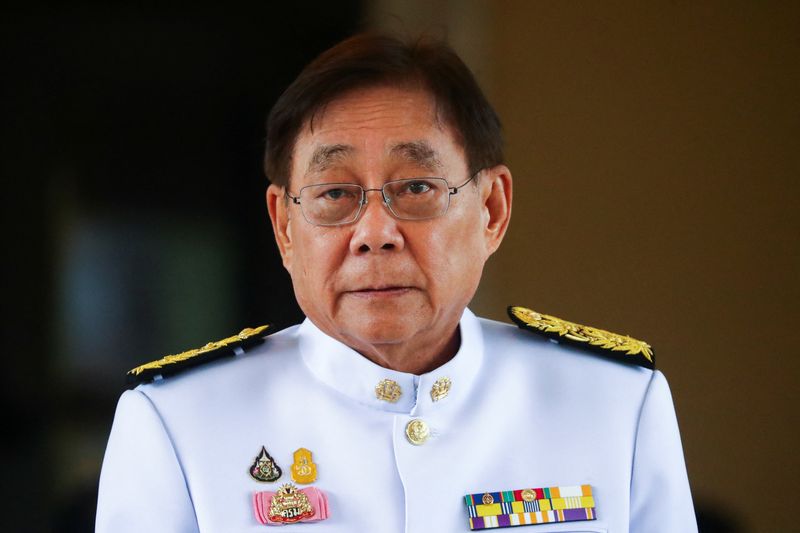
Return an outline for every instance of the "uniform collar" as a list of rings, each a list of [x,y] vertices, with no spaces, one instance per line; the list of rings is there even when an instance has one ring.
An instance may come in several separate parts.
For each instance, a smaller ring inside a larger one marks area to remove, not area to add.
[[[430,372],[419,376],[384,368],[374,363],[349,347],[323,333],[307,318],[298,329],[300,353],[305,364],[316,378],[353,400],[377,409],[414,415],[421,415],[466,398],[470,389],[475,385],[483,358],[483,339],[479,321],[471,311],[465,309],[459,323],[461,342],[458,352],[450,361]],[[394,381],[400,388],[400,397],[394,402],[379,399],[375,388],[384,380]],[[440,384],[444,378],[450,379],[450,389],[445,397],[434,402],[431,392],[438,380]]]

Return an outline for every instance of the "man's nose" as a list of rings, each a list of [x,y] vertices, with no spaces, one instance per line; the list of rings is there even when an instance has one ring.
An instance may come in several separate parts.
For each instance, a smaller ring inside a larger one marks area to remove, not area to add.
[[[361,214],[354,224],[355,228],[350,245],[351,252],[355,254],[383,251],[397,251],[402,249],[404,245],[404,238],[398,227],[398,220],[390,212],[384,201],[380,190],[371,189],[366,191],[366,203],[362,208]]]

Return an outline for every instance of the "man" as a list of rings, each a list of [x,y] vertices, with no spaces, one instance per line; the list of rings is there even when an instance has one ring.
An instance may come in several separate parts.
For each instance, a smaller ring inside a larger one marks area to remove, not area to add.
[[[269,117],[266,154],[267,204],[278,247],[307,321],[279,332],[260,328],[134,369],[131,375],[142,384],[121,398],[101,475],[97,531],[231,532],[256,531],[264,525],[287,525],[297,531],[445,532],[529,524],[539,531],[690,532],[696,529],[674,410],[664,376],[653,369],[652,353],[647,343],[514,307],[511,318],[526,330],[477,318],[466,308],[480,281],[483,264],[502,242],[511,213],[512,175],[503,162],[499,121],[464,64],[445,44],[422,41],[407,45],[391,38],[361,35],[337,45],[310,64],[280,98]]]

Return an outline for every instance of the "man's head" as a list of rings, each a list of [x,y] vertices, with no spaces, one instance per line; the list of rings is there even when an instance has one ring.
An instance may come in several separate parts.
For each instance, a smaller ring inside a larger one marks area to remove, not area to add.
[[[297,136],[304,125],[313,123],[315,118],[332,100],[355,89],[373,86],[387,86],[426,90],[435,99],[437,120],[452,127],[459,143],[465,151],[470,172],[504,163],[502,133],[499,119],[467,67],[449,46],[440,41],[421,39],[409,44],[388,36],[361,34],[340,43],[322,54],[307,66],[281,96],[271,110],[267,123],[267,144],[265,156],[265,172],[272,184],[287,185],[292,169],[293,151]]]
[[[383,52],[390,50],[386,63],[398,59],[400,43],[386,38],[358,37],[323,53],[286,92],[302,104],[296,109],[271,113],[285,124],[270,124],[269,142],[284,143],[275,153],[287,150],[285,179],[274,180],[267,193],[268,208],[283,262],[290,273],[300,307],[319,328],[382,365],[401,370],[420,372],[438,365],[452,355],[458,343],[456,324],[478,285],[484,263],[500,244],[510,216],[511,178],[508,169],[500,163],[499,124],[464,64],[442,44],[435,44],[438,56],[448,56],[447,71],[463,71],[489,111],[482,111],[498,129],[491,149],[476,149],[472,158],[466,146],[486,132],[466,133],[459,129],[460,95],[451,87],[449,105],[444,105],[430,83],[420,78],[365,77],[365,84],[354,78],[366,55],[375,66]],[[338,225],[325,225],[309,211],[315,203],[324,205],[342,202],[347,188],[329,184],[354,184],[371,191],[364,193],[366,201],[357,218]],[[413,220],[397,218],[399,201],[418,202],[434,192],[447,198],[450,206],[435,217]],[[436,191],[427,186],[437,181],[412,181],[393,197],[397,205],[384,205],[381,189],[388,181],[436,177],[445,186]],[[303,91],[318,82],[309,78],[308,70],[315,71],[332,87],[319,104]],[[303,118],[298,128],[279,116],[292,112]],[[281,164],[267,150],[267,168],[279,169]],[[281,129],[287,137],[276,141],[273,128]],[[455,190],[477,173],[475,180]],[[328,187],[307,189],[324,183]]]

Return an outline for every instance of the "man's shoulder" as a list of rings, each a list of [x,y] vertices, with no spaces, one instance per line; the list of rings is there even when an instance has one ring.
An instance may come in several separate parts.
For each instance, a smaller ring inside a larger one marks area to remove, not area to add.
[[[646,342],[627,335],[619,334],[595,327],[580,324],[535,311],[525,307],[510,306],[507,313],[515,325],[480,318],[482,329],[488,350],[496,355],[505,354],[535,360],[543,359],[550,363],[561,366],[585,363],[594,366],[613,368],[625,368],[655,370],[655,358],[653,348]]]
[[[510,306],[507,313],[511,319],[519,328],[550,340],[583,349],[600,356],[627,364],[637,365],[651,370],[655,368],[655,356],[652,346],[646,342],[625,334],[616,333],[596,327],[581,324],[538,312],[522,306]]]
[[[296,327],[277,326],[270,324],[253,328],[246,328],[235,335],[207,343],[200,347],[165,356],[133,368],[127,374],[128,383],[140,387],[162,386],[167,384],[195,380],[201,375],[205,379],[217,379],[223,374],[248,372],[247,368],[264,352],[278,354],[292,342],[292,334]]]

